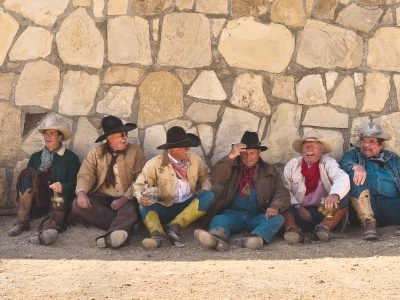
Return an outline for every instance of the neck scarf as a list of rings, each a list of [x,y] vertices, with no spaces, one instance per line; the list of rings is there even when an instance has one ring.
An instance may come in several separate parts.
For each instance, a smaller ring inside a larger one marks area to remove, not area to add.
[[[106,176],[105,182],[107,189],[111,185],[115,187],[116,181],[115,174],[113,168],[116,162],[118,155],[127,153],[126,152],[126,150],[114,150],[107,145],[107,150],[111,155],[111,160],[109,164]]]
[[[41,156],[41,163],[38,169],[39,172],[44,172],[48,170],[51,166],[53,161],[54,155],[57,152],[63,147],[62,143],[60,143],[59,147],[54,150],[50,152],[46,147],[43,148]]]
[[[255,166],[251,168],[247,168],[243,166],[242,167],[242,177],[239,183],[239,191],[241,196],[249,195],[250,193],[250,189],[255,189],[255,186],[252,180],[254,173],[256,167]]]
[[[383,167],[386,162],[387,160],[388,162],[388,158],[386,158],[384,157],[384,153],[382,152],[377,155],[373,156],[367,159],[369,160],[376,163],[381,167]]]
[[[319,180],[320,180],[319,161],[308,167],[308,165],[303,159],[301,168],[301,172],[305,178],[306,191],[305,195],[307,195],[312,192],[317,188]]]
[[[182,180],[188,181],[187,176],[188,162],[187,158],[183,160],[179,161],[177,161],[174,159],[168,154],[168,158],[177,176]]]

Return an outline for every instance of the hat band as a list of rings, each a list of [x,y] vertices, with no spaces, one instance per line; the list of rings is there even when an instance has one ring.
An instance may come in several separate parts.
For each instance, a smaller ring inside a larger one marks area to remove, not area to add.
[[[168,142],[168,141],[165,143],[169,145],[178,144],[189,141],[189,137],[187,137],[184,139],[179,141],[173,142]]]

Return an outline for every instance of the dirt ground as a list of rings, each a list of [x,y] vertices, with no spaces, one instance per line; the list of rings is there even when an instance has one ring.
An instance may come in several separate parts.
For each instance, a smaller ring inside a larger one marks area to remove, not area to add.
[[[48,246],[37,246],[29,243],[29,237],[33,234],[38,221],[32,222],[33,230],[18,237],[8,237],[6,233],[13,223],[13,217],[0,217],[0,300],[21,299],[202,299],[385,299],[400,299],[400,237],[395,237],[394,233],[396,228],[392,226],[378,229],[380,240],[376,242],[369,242],[361,240],[360,227],[348,226],[342,234],[334,232],[330,241],[326,243],[308,241],[304,244],[289,246],[279,234],[270,245],[266,245],[259,252],[235,247],[230,252],[218,252],[201,248],[193,238],[193,231],[198,225],[185,229],[181,239],[186,244],[183,248],[175,247],[158,249],[154,251],[146,251],[139,242],[146,236],[144,229],[131,239],[131,245],[116,249],[98,249],[94,240],[102,231],[77,225],[60,234],[55,244]]]

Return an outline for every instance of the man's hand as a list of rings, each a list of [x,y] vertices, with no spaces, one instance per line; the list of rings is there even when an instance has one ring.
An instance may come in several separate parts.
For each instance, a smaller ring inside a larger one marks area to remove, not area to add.
[[[151,200],[145,196],[143,196],[138,200],[140,201],[138,201],[140,205],[145,206],[152,206],[150,205],[154,204],[152,200]]]
[[[354,172],[353,180],[354,184],[358,186],[364,184],[367,174],[367,173],[365,169],[362,165],[354,165],[352,169]]]
[[[231,150],[228,155],[228,159],[229,158],[232,160],[236,158],[236,157],[240,155],[240,153],[245,151],[246,149],[246,145],[242,143],[238,143],[233,145]]]
[[[61,193],[62,193],[63,187],[62,189],[62,184],[60,182],[56,182],[54,183],[50,185],[49,184],[49,188],[56,192]]]
[[[335,194],[331,194],[325,198],[325,203],[324,207],[325,211],[332,212],[336,211],[338,209],[339,205],[340,198],[339,195]]]
[[[87,209],[91,208],[90,200],[89,199],[84,191],[79,191],[77,195],[77,203],[79,207],[83,209]]]
[[[123,205],[129,201],[129,199],[127,197],[123,196],[119,198],[114,200],[111,204],[110,207],[115,211],[119,210]]]
[[[270,208],[267,208],[266,212],[265,216],[266,214],[266,219],[268,219],[277,215],[278,213],[278,209],[272,207],[268,207]]]
[[[297,211],[301,219],[306,222],[310,222],[312,221],[312,217],[310,212],[307,209],[300,205],[297,209]]]

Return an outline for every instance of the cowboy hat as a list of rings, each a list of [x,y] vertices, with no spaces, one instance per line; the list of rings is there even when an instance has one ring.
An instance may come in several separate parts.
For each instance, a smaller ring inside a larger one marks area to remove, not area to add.
[[[268,149],[268,147],[266,146],[261,145],[258,135],[256,132],[245,131],[245,132],[242,137],[241,142],[242,143],[246,145],[246,148],[244,149],[259,149],[260,151],[264,151]]]
[[[70,126],[67,122],[67,119],[65,119],[59,115],[55,114],[56,113],[52,113],[47,115],[39,125],[37,128],[39,132],[43,135],[45,130],[56,130],[62,133],[62,141],[66,141],[72,137],[72,132],[70,128]]]
[[[331,152],[333,149],[332,143],[327,140],[322,138],[322,135],[316,130],[313,129],[303,134],[303,138],[301,139],[296,139],[292,144],[293,149],[298,153],[302,153],[302,144],[307,141],[315,141],[321,143],[323,146],[323,153],[325,154]]]
[[[166,143],[161,145],[156,148],[159,149],[166,149],[177,148],[196,147],[200,145],[200,138],[197,136],[193,134],[187,133],[185,131],[182,127],[177,126],[173,126],[167,131],[166,136]]]
[[[101,120],[101,124],[104,134],[101,135],[97,138],[95,142],[99,142],[103,140],[108,136],[112,134],[131,131],[137,128],[136,124],[132,123],[127,123],[123,124],[122,120],[120,118],[110,115],[105,117]]]
[[[362,128],[361,129],[360,133],[360,137],[374,137],[382,139],[386,141],[390,140],[391,139],[391,135],[389,133],[382,129],[382,127],[377,123],[372,121],[368,123],[364,123]]]

